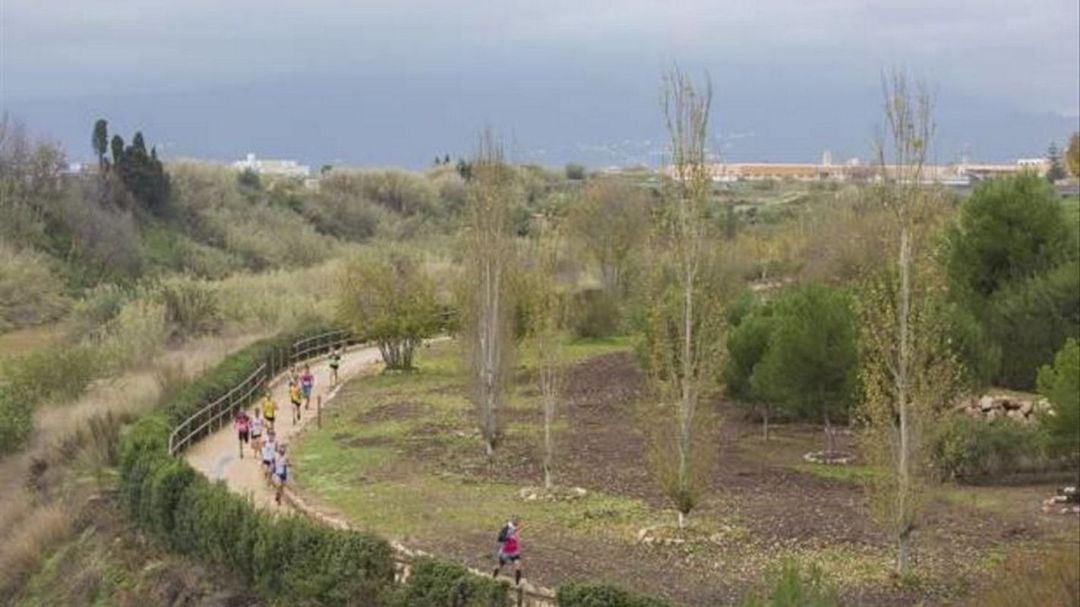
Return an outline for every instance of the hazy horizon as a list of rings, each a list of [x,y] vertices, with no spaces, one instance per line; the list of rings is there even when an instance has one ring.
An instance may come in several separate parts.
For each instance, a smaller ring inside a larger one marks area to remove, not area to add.
[[[678,3],[634,0],[613,5],[563,2],[527,3],[486,0],[462,6],[416,1],[382,4],[316,0],[294,10],[275,3],[231,2],[223,6],[201,0],[181,4],[127,0],[42,5],[29,0],[6,0],[0,7],[0,108],[26,123],[32,133],[57,139],[75,162],[89,159],[91,122],[102,116],[126,139],[140,129],[165,158],[192,157],[230,162],[251,151],[262,157],[290,158],[315,166],[325,164],[427,166],[436,155],[468,155],[478,131],[490,125],[504,137],[514,160],[552,165],[578,161],[592,167],[659,163],[664,138],[658,98],[661,72],[676,63],[692,75],[710,73],[715,91],[712,148],[726,161],[818,161],[827,149],[835,161],[869,155],[871,138],[880,119],[880,73],[899,65],[931,84],[937,103],[934,161],[951,163],[965,153],[973,159],[996,162],[1041,155],[1052,141],[1062,147],[1070,132],[1080,128],[1080,9],[1075,1],[1056,0],[1027,4],[1000,2],[864,2],[833,0],[810,4],[772,0],[748,6],[720,6],[704,0]]]

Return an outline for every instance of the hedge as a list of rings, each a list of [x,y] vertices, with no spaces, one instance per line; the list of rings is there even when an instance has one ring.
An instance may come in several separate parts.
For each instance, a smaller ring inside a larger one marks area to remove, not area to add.
[[[616,585],[605,584],[570,583],[558,588],[556,599],[558,607],[668,607],[668,603],[656,598],[638,594],[628,591]]]
[[[408,584],[399,597],[398,603],[403,607],[440,607],[444,606],[465,607],[508,607],[510,603],[509,587],[507,582],[476,575],[461,565],[427,557],[422,557],[413,561]]]
[[[233,354],[202,377],[191,382],[158,411],[142,418],[125,432],[121,461],[121,475],[129,514],[144,529],[161,540],[168,548],[237,573],[261,593],[298,605],[375,605],[387,603],[394,578],[393,550],[385,540],[363,532],[334,530],[299,516],[273,517],[257,510],[249,501],[230,492],[222,483],[211,483],[183,460],[168,456],[167,440],[173,426],[250,375],[261,364],[299,338],[328,330],[323,325],[298,334],[284,335],[256,343]]]

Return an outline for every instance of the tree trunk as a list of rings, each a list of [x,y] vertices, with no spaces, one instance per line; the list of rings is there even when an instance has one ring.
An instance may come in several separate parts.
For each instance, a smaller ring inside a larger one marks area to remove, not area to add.
[[[899,422],[899,449],[897,465],[898,482],[897,491],[897,518],[905,528],[901,530],[897,563],[899,574],[905,574],[907,565],[907,548],[909,540],[910,530],[906,528],[909,517],[910,465],[910,442],[908,418],[909,361],[911,344],[909,335],[911,246],[908,225],[901,226],[899,260],[900,286],[898,308],[899,357],[896,376],[897,403]]]
[[[826,437],[826,447],[830,457],[835,451],[835,440],[830,421],[827,408],[823,411],[824,423],[824,430]]]
[[[769,439],[769,407],[767,403],[762,406],[763,420],[763,441],[768,443]]]
[[[545,401],[544,432],[544,458],[543,462],[544,484],[546,490],[550,491],[553,485],[552,474],[552,470],[553,448],[551,430],[552,419],[553,413],[551,403]]]
[[[898,535],[896,573],[901,576],[905,575],[909,571],[910,549],[910,530],[903,530]]]

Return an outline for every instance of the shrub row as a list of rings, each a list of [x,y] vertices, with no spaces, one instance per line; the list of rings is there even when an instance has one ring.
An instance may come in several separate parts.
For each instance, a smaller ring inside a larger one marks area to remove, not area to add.
[[[302,334],[293,333],[258,342],[227,357],[222,363],[178,392],[162,409],[139,420],[126,432],[121,460],[121,475],[128,512],[141,527],[176,552],[194,556],[213,566],[226,568],[245,579],[257,592],[294,605],[354,605],[504,607],[510,603],[506,584],[474,575],[460,565],[426,558],[414,562],[409,585],[395,589],[393,551],[386,541],[371,534],[334,529],[297,515],[278,518],[256,509],[251,502],[229,491],[223,483],[211,483],[182,460],[167,455],[167,437],[176,423],[250,375],[260,365],[301,337],[326,331],[328,327],[310,327]]]
[[[557,604],[561,607],[667,607],[667,603],[658,599],[630,592],[616,585],[606,584],[569,583],[560,587],[557,593]]]
[[[1047,453],[1047,441],[1045,433],[1036,424],[1022,424],[1009,419],[999,419],[987,420],[958,415],[946,419],[936,434],[931,453],[935,471],[941,478],[951,480],[972,480],[1001,474],[1045,467],[1054,463]]]
[[[428,557],[417,558],[412,564],[408,585],[402,589],[397,599],[399,604],[410,607],[510,607],[510,597],[507,583],[476,575],[461,565]]]
[[[155,439],[129,441],[123,461],[125,490],[129,511],[138,524],[176,552],[195,556],[213,566],[226,568],[238,575],[263,595],[277,597],[296,605],[319,605],[384,604],[393,583],[393,561],[391,547],[383,540],[366,533],[336,530],[299,516],[276,517],[258,510],[248,501],[232,493],[221,483],[212,484],[182,460],[168,457],[165,452],[159,428]],[[138,430],[155,431],[146,424],[139,424]]]

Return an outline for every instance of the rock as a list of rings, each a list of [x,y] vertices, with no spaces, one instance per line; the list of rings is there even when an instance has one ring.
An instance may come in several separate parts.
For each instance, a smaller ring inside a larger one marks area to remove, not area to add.
[[[1017,401],[1010,398],[1004,398],[999,401],[1001,405],[1001,407],[1008,411],[1019,410],[1021,407],[1021,403]]]
[[[999,410],[995,409],[991,409],[986,412],[985,417],[989,420],[996,419],[999,415]]]
[[[1026,416],[1031,414],[1034,409],[1034,403],[1031,401],[1023,401],[1020,407],[1020,411]]]
[[[980,398],[978,402],[978,406],[981,411],[986,412],[991,410],[995,408],[994,398],[988,395],[985,395]]]
[[[638,543],[651,543],[650,539],[652,539],[650,535],[653,529],[652,527],[644,527],[637,532],[636,537]]]

